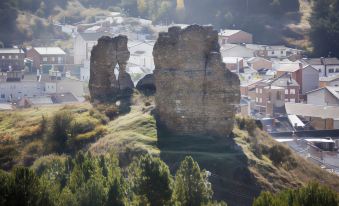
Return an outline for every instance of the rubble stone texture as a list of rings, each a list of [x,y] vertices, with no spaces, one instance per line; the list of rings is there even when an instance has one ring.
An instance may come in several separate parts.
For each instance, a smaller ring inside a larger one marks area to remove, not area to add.
[[[133,90],[134,86],[130,76],[126,71],[126,66],[130,56],[127,45],[128,40],[126,36],[119,36],[112,38],[107,36],[103,36],[98,40],[98,44],[94,46],[91,52],[90,67],[90,74],[89,87],[90,93],[92,98],[96,100],[103,100],[116,99],[120,96],[126,95]],[[119,75],[116,79],[115,70],[118,65],[119,67]]]
[[[178,27],[172,27],[165,33],[160,33],[157,41],[154,47],[153,53],[155,64],[154,76],[155,80],[156,92],[155,100],[159,123],[173,133],[181,135],[208,135],[222,137],[226,137],[231,133],[234,123],[234,116],[240,100],[240,82],[238,76],[228,70],[223,62],[218,41],[218,33],[210,26],[204,26],[192,25],[183,30]]]

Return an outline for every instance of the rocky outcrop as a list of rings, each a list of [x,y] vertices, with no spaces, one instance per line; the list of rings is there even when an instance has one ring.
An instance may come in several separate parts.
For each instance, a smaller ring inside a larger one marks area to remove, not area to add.
[[[112,38],[107,36],[103,36],[98,40],[98,44],[94,46],[91,53],[90,66],[90,73],[89,88],[92,99],[101,101],[104,100],[112,100],[117,99],[122,96],[129,95],[134,87],[133,83],[130,76],[126,71],[126,66],[130,56],[127,45],[128,40],[126,36],[119,36]],[[116,79],[115,70],[118,65],[119,75]]]
[[[156,90],[155,100],[158,119],[158,123],[166,128],[173,133],[187,135],[208,135],[224,137],[230,134],[233,128],[236,108],[240,100],[240,82],[238,76],[228,70],[222,60],[220,49],[218,42],[218,33],[209,26],[204,26],[192,25],[183,30],[178,27],[169,28],[168,32],[160,34],[153,51],[155,66],[154,74]]]
[[[148,74],[143,77],[143,78],[139,80],[136,86],[137,89],[142,92],[146,94],[154,94],[156,90],[154,78],[154,75],[152,74]]]

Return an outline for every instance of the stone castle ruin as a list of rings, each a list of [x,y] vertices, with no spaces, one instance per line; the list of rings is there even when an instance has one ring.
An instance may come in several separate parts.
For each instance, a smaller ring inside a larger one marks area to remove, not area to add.
[[[91,52],[90,67],[90,75],[89,86],[90,94],[93,100],[103,101],[108,100],[115,100],[121,97],[128,96],[132,93],[134,86],[133,82],[130,76],[126,71],[126,66],[129,59],[130,55],[127,45],[128,40],[126,36],[119,36],[112,38],[107,36],[103,36],[98,40],[98,44],[94,46]],[[117,65],[119,73],[118,78],[116,78],[115,72]]]
[[[153,53],[155,64],[154,74],[156,91],[155,99],[158,118],[158,123],[173,133],[183,135],[208,135],[222,137],[229,135],[233,129],[236,107],[239,103],[240,99],[240,82],[238,76],[228,70],[223,62],[218,41],[218,33],[210,26],[203,26],[193,25],[183,29],[176,27],[170,27],[166,33],[160,33],[157,41],[154,47]]]

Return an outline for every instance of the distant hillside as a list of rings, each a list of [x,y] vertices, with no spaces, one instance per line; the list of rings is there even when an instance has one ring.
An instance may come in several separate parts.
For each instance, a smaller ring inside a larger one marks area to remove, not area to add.
[[[0,4],[0,10],[10,15],[1,15],[0,22],[4,26],[0,28],[0,40],[7,45],[18,44],[23,41],[40,38],[66,38],[55,32],[51,26],[52,21],[59,20],[68,23],[75,23],[81,21],[91,21],[93,15],[103,13],[105,9],[107,11],[120,11],[132,16],[150,19],[157,23],[162,23],[164,24],[173,22],[190,24],[194,23],[203,24],[213,24],[216,29],[227,28],[241,29],[253,33],[256,42],[270,44],[289,43],[303,46],[307,46],[305,33],[303,24],[307,23],[304,12],[309,12],[309,0],[303,0],[216,0],[212,2],[208,0],[97,0],[90,1],[86,0],[57,0],[53,1],[41,0],[3,0]],[[11,31],[14,35],[9,36],[7,31]]]

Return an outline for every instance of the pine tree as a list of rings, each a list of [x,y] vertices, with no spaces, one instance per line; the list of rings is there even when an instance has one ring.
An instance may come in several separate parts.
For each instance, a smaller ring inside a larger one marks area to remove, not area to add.
[[[192,157],[186,157],[182,162],[177,172],[176,172],[174,188],[174,198],[179,205],[184,206],[199,206],[208,203],[212,198],[213,193],[210,182],[208,180],[207,174],[205,171],[201,171],[197,162],[194,161]]]

